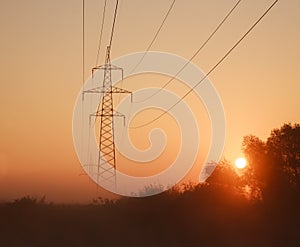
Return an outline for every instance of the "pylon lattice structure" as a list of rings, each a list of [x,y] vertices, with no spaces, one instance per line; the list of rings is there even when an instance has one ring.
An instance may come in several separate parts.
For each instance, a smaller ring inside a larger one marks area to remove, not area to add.
[[[84,93],[98,93],[102,94],[102,98],[99,103],[98,108],[96,112],[90,115],[90,117],[100,117],[99,140],[98,165],[97,163],[97,180],[98,184],[106,185],[111,186],[116,186],[116,157],[114,135],[114,117],[123,117],[125,122],[125,115],[122,114],[114,110],[113,101],[113,94],[120,93],[125,93],[127,94],[132,92],[123,89],[112,86],[112,71],[120,71],[123,81],[123,69],[119,67],[112,65],[110,59],[110,46],[108,46],[106,51],[106,55],[105,64],[101,66],[96,67],[92,69],[92,75],[95,70],[104,70],[104,76],[103,83],[102,87],[98,87],[84,91]]]

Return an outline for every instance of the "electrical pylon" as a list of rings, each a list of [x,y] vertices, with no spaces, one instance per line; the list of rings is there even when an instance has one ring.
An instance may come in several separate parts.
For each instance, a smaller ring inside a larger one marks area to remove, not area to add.
[[[98,87],[84,91],[84,93],[98,93],[102,94],[102,98],[99,103],[98,108],[96,112],[90,115],[94,117],[100,117],[99,140],[98,165],[97,163],[97,180],[98,184],[112,186],[116,187],[116,167],[117,169],[114,135],[114,116],[123,117],[124,121],[126,116],[114,110],[113,103],[113,94],[118,93],[128,93],[132,94],[131,92],[123,89],[112,86],[112,76],[111,78],[112,71],[121,71],[121,78],[123,81],[123,69],[119,67],[112,65],[110,59],[110,46],[107,46],[105,64],[101,66],[98,66],[92,69],[92,76],[95,70],[104,70],[104,75],[102,87]]]

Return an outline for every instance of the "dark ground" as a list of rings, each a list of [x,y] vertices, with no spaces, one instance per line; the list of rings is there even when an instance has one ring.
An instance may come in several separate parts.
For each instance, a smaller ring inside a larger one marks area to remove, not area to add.
[[[98,204],[82,205],[59,205],[48,203],[29,197],[25,197],[10,203],[3,203],[0,207],[0,246],[114,246],[131,247],[140,246],[147,247],[168,246],[172,247],[183,246],[240,246],[244,247],[251,246],[275,247],[284,246],[300,246],[300,224],[299,199],[285,201],[278,198],[277,202],[251,201],[227,188],[208,186],[198,186],[189,189],[183,193],[174,191],[146,198],[124,198],[115,202],[107,202],[102,205]]]

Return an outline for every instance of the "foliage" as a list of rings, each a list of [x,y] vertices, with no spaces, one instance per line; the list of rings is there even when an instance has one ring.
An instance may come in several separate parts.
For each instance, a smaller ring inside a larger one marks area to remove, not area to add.
[[[253,174],[252,168],[248,166],[242,171],[238,172],[234,166],[227,160],[222,160],[216,167],[212,175],[208,178],[206,182],[211,185],[223,186],[228,187],[238,193],[245,196],[249,199],[254,200],[261,199],[261,193],[260,188],[255,179],[254,181],[252,174]]]
[[[266,144],[268,148],[268,154],[272,160],[273,164],[279,166],[280,172],[284,173],[288,177],[288,181],[299,188],[300,184],[300,124],[285,124],[279,129],[274,129],[271,133],[270,137],[268,139]]]
[[[240,185],[241,183],[241,179],[238,175],[234,169],[232,164],[230,164],[230,162],[226,160],[223,160],[217,165],[214,171],[210,177],[206,180],[209,184],[216,184],[221,185],[234,186],[236,187]]]
[[[30,207],[38,205],[42,205],[46,204],[46,197],[44,196],[40,198],[38,198],[31,196],[27,195],[27,196],[22,197],[18,199],[16,199],[12,202],[8,203],[9,204],[12,206],[17,207]]]
[[[248,175],[248,179],[250,179],[260,187],[266,200],[278,198],[278,195],[285,196],[290,196],[292,192],[296,195],[300,189],[300,124],[292,124],[285,124],[280,128],[272,130],[270,135],[266,142],[264,142],[257,137],[252,135],[244,137],[242,148],[248,161],[250,172]]]
[[[183,191],[181,186],[180,191],[167,192],[154,196],[142,198],[121,198],[115,204],[108,201],[104,204],[76,205],[34,204],[24,207],[16,207],[10,204],[0,206],[0,233],[3,246],[86,246],[142,246],[146,247],[159,246],[172,246],[176,247],[187,246],[212,246],[216,247],[237,246],[299,246],[300,242],[299,234],[300,220],[299,205],[295,204],[278,208],[277,204],[267,205],[262,201],[250,201],[230,187],[207,183],[194,185],[189,184],[184,186],[187,190]]]

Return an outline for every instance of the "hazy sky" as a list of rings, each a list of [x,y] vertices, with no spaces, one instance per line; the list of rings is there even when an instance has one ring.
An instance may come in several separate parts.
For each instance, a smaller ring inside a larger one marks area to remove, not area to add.
[[[49,200],[62,201],[89,201],[103,193],[85,176],[79,176],[82,172],[72,144],[72,114],[75,101],[82,84],[82,1],[34,0],[21,1],[11,0],[0,0],[0,28],[1,32],[0,47],[1,84],[0,97],[1,118],[0,127],[0,200],[12,199],[25,195],[46,195]],[[224,63],[210,75],[210,79],[217,89],[223,102],[227,123],[227,134],[224,157],[232,161],[241,155],[240,147],[243,135],[254,134],[265,139],[273,128],[278,127],[285,122],[300,122],[300,102],[299,98],[300,86],[300,0],[282,0],[229,57]],[[152,49],[172,53],[189,58],[200,46],[236,1],[198,0],[183,1],[177,0],[173,9]],[[120,0],[120,7],[115,32],[112,54],[114,58],[133,52],[145,50],[158,27],[171,1]],[[205,72],[212,67],[252,24],[272,2],[268,0],[244,0],[229,20],[193,62]],[[103,0],[86,0],[86,61],[85,74],[87,79],[91,69],[95,64]],[[103,43],[107,44],[114,1],[109,1]],[[100,56],[102,62],[104,57],[102,48]]]

